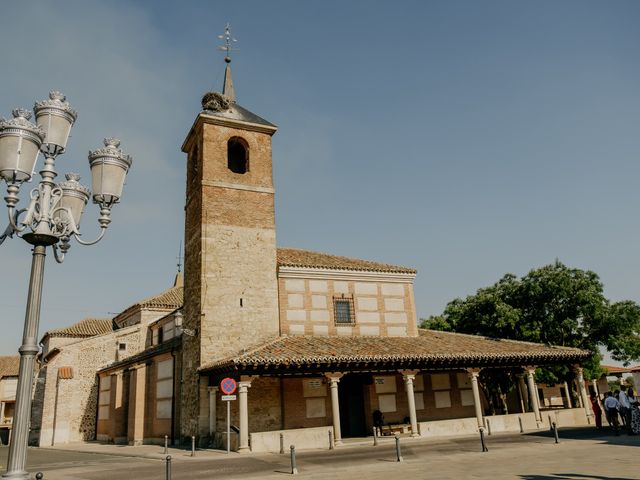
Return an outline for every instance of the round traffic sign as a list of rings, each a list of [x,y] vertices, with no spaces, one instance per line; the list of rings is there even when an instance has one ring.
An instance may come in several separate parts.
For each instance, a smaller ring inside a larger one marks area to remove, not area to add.
[[[231,395],[232,394],[236,391],[237,385],[236,381],[232,378],[224,378],[220,383],[220,388],[223,393],[227,395]]]

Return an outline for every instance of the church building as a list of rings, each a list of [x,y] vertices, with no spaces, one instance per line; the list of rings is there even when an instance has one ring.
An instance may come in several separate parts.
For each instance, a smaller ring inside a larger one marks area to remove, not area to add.
[[[563,408],[543,412],[533,374],[537,366],[560,364],[577,366],[591,354],[577,349],[418,329],[413,284],[417,272],[413,268],[276,246],[272,141],[278,127],[237,103],[228,56],[223,91],[204,94],[201,108],[181,148],[186,155],[185,244],[184,280],[179,273],[171,289],[135,304],[111,319],[85,319],[70,327],[50,331],[44,334],[32,416],[32,444],[43,445],[92,440],[125,444],[162,443],[167,435],[172,444],[188,444],[194,435],[199,446],[226,446],[226,403],[221,397],[219,382],[229,376],[237,381],[236,400],[231,400],[231,448],[240,451],[279,451],[281,438],[301,448],[328,448],[349,437],[394,433],[421,436],[477,432],[478,427],[508,430],[546,428],[547,416],[564,425],[587,422],[590,410],[573,407],[569,394]],[[505,415],[486,417],[490,402],[480,372],[497,368],[519,376],[518,391],[504,395]],[[583,382],[579,382],[579,403],[589,405]]]

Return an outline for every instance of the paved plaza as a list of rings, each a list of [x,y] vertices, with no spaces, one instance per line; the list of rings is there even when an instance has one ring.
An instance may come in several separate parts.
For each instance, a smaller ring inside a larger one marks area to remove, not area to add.
[[[435,441],[402,439],[403,463],[395,462],[394,439],[385,439],[375,448],[371,442],[356,442],[332,451],[326,450],[300,451],[297,456],[299,472],[296,478],[321,479],[325,478],[387,480],[391,478],[424,479],[610,480],[640,479],[639,437],[622,435],[618,437],[588,427],[563,431],[560,443],[556,445],[549,432],[493,435],[486,440],[490,451],[482,454],[478,438],[469,437]],[[111,445],[85,444],[67,446],[63,448],[33,448],[29,450],[29,468],[30,472],[43,471],[45,480],[96,480],[117,479],[156,480],[166,478],[163,449],[157,446],[125,447]],[[290,476],[289,455],[267,454],[227,454],[217,451],[198,451],[193,459],[185,450],[172,449],[172,480],[227,478],[231,479],[286,478]],[[3,446],[0,450],[0,461],[5,469],[7,449]]]

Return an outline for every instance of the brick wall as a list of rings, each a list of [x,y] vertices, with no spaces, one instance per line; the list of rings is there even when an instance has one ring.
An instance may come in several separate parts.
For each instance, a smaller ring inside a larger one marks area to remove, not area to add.
[[[359,335],[378,336],[417,336],[417,326],[412,281],[408,279],[404,282],[384,281],[384,274],[379,274],[380,280],[339,280],[330,278],[330,273],[326,273],[326,278],[302,278],[302,270],[293,278],[287,274],[280,273],[278,279],[281,329],[283,334],[298,335],[338,335],[355,336]],[[355,323],[351,325],[343,325],[335,323],[334,298],[353,299]]]
[[[187,180],[185,227],[185,327],[197,333],[196,337],[184,336],[183,341],[183,369],[181,431],[184,437],[208,435],[206,385],[200,385],[197,367],[279,335],[276,270],[275,216],[274,208],[270,134],[238,128],[231,121],[229,126],[208,124],[206,116],[200,116],[185,145],[185,151],[189,152]],[[231,137],[240,137],[248,144],[249,170],[244,174],[233,173],[227,166],[227,143]]]

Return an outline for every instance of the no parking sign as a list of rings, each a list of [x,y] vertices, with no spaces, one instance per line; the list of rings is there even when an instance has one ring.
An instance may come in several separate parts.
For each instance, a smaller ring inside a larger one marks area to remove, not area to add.
[[[226,395],[231,395],[235,392],[237,388],[237,384],[235,380],[232,378],[228,378],[228,377],[223,379],[220,383],[220,390]]]

